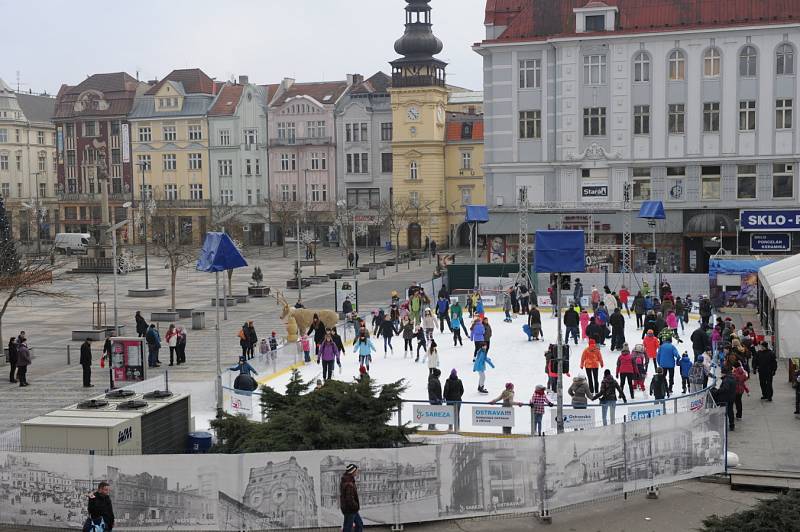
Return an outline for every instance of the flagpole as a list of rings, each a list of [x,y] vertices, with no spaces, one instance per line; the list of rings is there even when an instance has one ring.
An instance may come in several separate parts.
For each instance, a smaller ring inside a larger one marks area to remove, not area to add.
[[[215,304],[216,320],[215,332],[216,334],[216,362],[217,372],[216,387],[217,417],[221,418],[223,411],[221,365],[221,349],[220,326],[219,297],[220,295],[219,272],[215,271],[216,291],[216,306]]]

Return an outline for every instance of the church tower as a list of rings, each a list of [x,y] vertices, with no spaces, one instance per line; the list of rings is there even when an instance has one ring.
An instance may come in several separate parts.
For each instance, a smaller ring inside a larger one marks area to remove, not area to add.
[[[394,45],[395,51],[402,56],[391,62],[392,70],[391,104],[393,115],[393,159],[392,200],[397,212],[406,211],[405,224],[407,230],[401,231],[400,244],[411,249],[423,248],[427,237],[443,246],[447,239],[447,224],[445,198],[445,112],[448,99],[448,91],[445,85],[445,63],[434,56],[442,51],[443,44],[432,32],[430,0],[406,0],[405,33]]]

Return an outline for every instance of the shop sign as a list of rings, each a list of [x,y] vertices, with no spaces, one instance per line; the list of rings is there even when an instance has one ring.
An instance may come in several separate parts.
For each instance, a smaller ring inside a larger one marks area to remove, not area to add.
[[[599,180],[584,180],[581,185],[581,196],[584,201],[603,201],[607,200],[609,195],[608,186],[608,182],[604,178]]]
[[[473,426],[514,426],[514,410],[510,407],[505,407],[483,406],[472,406],[472,422]]]
[[[781,210],[740,210],[741,231],[800,231],[800,209],[785,209]]]
[[[754,252],[791,252],[791,233],[752,233],[750,236],[750,249]]]

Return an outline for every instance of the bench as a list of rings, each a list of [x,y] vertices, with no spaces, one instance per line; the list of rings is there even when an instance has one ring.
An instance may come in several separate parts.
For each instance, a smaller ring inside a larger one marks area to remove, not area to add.
[[[152,288],[148,289],[128,289],[128,297],[143,298],[151,298],[165,296],[166,294],[166,288]]]
[[[179,309],[174,309],[174,312],[177,312],[179,318],[191,318],[193,310],[195,309],[191,308],[177,308]],[[169,312],[173,312],[173,309],[168,309]]]
[[[156,312],[151,312],[150,317],[150,322],[173,322],[178,320],[179,316],[179,312],[167,311],[158,311]],[[191,316],[191,313],[188,315]]]
[[[88,338],[89,338],[93,341],[104,341],[106,337],[106,329],[93,329],[91,330],[72,330],[72,341],[78,341],[82,342]]]
[[[233,294],[231,297],[235,300],[237,304],[247,303],[249,299],[249,295],[247,294]]]
[[[270,294],[270,287],[266,286],[248,286],[248,295],[252,297],[259,298],[268,297]]]
[[[226,305],[229,307],[235,306],[237,302],[235,298],[231,297],[226,298],[218,298],[220,299],[213,298],[211,301],[211,306],[217,306],[217,301],[221,307]]]

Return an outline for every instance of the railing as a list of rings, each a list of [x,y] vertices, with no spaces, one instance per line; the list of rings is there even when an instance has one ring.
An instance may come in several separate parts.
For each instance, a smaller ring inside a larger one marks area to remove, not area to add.
[[[327,145],[332,143],[332,137],[296,137],[294,138],[278,138],[270,139],[270,146],[292,146],[315,145]]]

